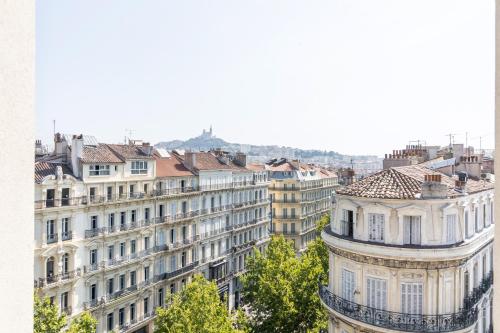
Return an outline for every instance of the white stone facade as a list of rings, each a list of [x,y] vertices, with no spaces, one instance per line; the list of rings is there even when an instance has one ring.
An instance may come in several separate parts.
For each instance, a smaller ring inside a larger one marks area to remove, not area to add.
[[[78,178],[70,174],[49,174],[35,184],[35,253],[34,257],[35,285],[42,295],[51,297],[60,308],[72,317],[88,308],[98,320],[98,332],[151,332],[155,308],[164,305],[168,293],[177,291],[197,272],[218,283],[220,293],[227,296],[229,308],[233,308],[239,304],[239,275],[244,272],[246,259],[256,247],[263,252],[268,242],[269,207],[267,190],[269,182],[267,172],[208,170],[184,176],[160,177],[156,176],[156,161],[152,158],[146,161],[147,167],[142,174],[131,174],[130,167],[133,160],[120,163],[102,163],[105,175],[91,175],[91,164],[80,163],[81,173]]]
[[[491,186],[473,193],[429,199],[425,198],[397,199],[370,198],[342,193],[336,195],[330,224],[321,235],[330,249],[328,286],[319,287],[322,301],[330,316],[329,332],[349,333],[362,332],[491,332],[493,253],[494,223],[494,191]]]

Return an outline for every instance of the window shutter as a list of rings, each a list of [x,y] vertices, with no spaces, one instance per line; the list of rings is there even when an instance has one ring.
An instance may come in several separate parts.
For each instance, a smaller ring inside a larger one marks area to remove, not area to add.
[[[421,242],[421,220],[419,216],[417,217],[413,217],[412,232],[412,236],[411,234],[412,240],[412,244],[420,244]]]
[[[403,243],[406,244],[410,244],[411,240],[411,217],[409,216],[404,216],[404,224],[403,228],[404,236]]]

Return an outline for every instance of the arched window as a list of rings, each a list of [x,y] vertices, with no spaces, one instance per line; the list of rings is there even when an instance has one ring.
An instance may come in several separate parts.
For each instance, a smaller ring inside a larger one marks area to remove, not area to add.
[[[54,261],[55,263],[54,257],[51,257],[47,259],[46,266],[46,275],[47,279],[48,279],[54,276]]]
[[[69,257],[68,253],[65,253],[62,258],[62,265],[63,273],[66,274],[69,272]]]

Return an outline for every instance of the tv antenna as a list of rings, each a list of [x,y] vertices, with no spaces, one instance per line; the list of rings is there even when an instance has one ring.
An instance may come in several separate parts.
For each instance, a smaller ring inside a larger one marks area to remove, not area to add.
[[[444,135],[449,137],[449,145],[451,148],[452,144],[454,144],[454,139],[455,135],[458,135],[456,133],[452,133]]]
[[[127,137],[130,140],[132,137],[132,135],[134,131],[131,129],[125,129],[126,135],[128,132],[128,136],[129,137],[125,136],[125,144],[127,144]]]

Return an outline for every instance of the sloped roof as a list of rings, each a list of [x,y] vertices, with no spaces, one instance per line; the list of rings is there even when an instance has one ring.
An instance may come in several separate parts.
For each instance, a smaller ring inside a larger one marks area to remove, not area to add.
[[[410,165],[412,166],[396,167],[383,170],[348,186],[337,190],[337,194],[369,198],[394,199],[416,199],[420,197],[421,191],[421,186],[424,181],[425,175],[441,175],[441,183],[447,185],[448,189],[448,196],[453,197],[463,194],[455,189],[455,178],[451,177],[439,172],[434,171],[422,165]],[[474,193],[493,188],[494,184],[484,181],[477,181],[469,179],[466,185],[466,193]]]
[[[56,175],[56,171],[58,165],[62,167],[63,174],[68,175],[74,176],[71,169],[65,164],[63,163],[52,163],[43,161],[41,162],[36,162],[34,166],[34,173],[35,183],[41,183],[45,177],[49,176],[50,175]]]
[[[255,163],[251,163],[247,165],[247,169],[257,172],[261,172],[267,170],[266,166],[265,164]]]
[[[106,144],[99,144],[96,146],[84,146],[83,149],[81,159],[82,163],[121,163],[125,162],[116,155]]]
[[[251,171],[245,167],[239,165],[235,163],[231,159],[227,158],[227,164],[222,162],[219,158],[210,152],[195,152],[196,157],[195,158],[195,169],[208,171],[209,170],[222,170],[245,171]]]
[[[157,177],[174,177],[187,176],[191,176],[194,174],[186,168],[179,159],[173,157],[164,157],[166,158],[155,156],[156,164],[156,173]]]
[[[123,160],[130,159],[151,159],[153,158],[151,154],[148,154],[144,151],[142,146],[138,146],[130,144],[107,144],[108,147],[119,157]]]

